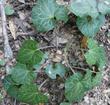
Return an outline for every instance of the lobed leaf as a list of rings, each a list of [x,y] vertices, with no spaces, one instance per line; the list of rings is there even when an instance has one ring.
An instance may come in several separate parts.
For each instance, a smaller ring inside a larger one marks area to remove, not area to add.
[[[37,48],[38,46],[36,41],[31,40],[27,40],[23,42],[25,43],[22,44],[22,46],[19,51],[18,54],[17,58],[18,62],[25,64],[34,65],[41,62],[43,55],[43,53],[39,50],[37,50]]]
[[[44,102],[42,103],[47,102],[47,97],[39,92],[36,85],[35,84],[31,84],[29,85],[25,85],[21,86],[20,90],[19,88],[19,93],[17,97],[17,99],[23,102],[30,103],[28,104],[34,105],[38,103],[40,103]]]
[[[45,73],[52,79],[56,79],[57,74],[58,75],[62,77],[64,77],[65,73],[66,73],[66,69],[62,64],[58,63],[54,64],[48,64],[45,70]]]
[[[92,37],[96,35],[99,30],[104,23],[105,21],[105,17],[103,15],[99,15],[97,18],[85,17],[80,18],[79,16],[77,19],[77,25],[79,29],[84,35],[88,37]]]
[[[18,64],[20,63],[16,64],[16,66],[12,69],[11,76],[14,81],[18,84],[29,84],[34,82],[35,78],[35,73],[34,72],[27,69],[26,65],[22,64]]]
[[[100,68],[98,69],[103,69],[104,65],[105,67],[106,61],[105,52],[103,48],[103,47],[97,45],[99,44],[95,43],[95,42],[93,39],[89,39],[88,42],[88,46],[89,50],[85,53],[86,62],[90,65],[96,65]],[[94,43],[91,43],[92,42]]]
[[[102,78],[102,74],[101,72],[97,72],[95,76],[92,74],[91,70],[86,70],[86,74],[83,76],[82,74],[78,73],[73,74],[73,75],[68,78],[67,79],[65,83],[65,95],[66,99],[70,102],[76,102],[80,101],[83,97],[86,91],[90,90],[91,89],[95,86],[99,85],[101,82]]]
[[[32,21],[35,26],[36,27],[38,31],[43,32],[48,31],[53,29],[56,25],[57,20],[61,20],[65,22],[68,20],[67,10],[63,7],[65,6],[61,6],[57,4],[55,0],[38,0],[36,6],[33,7],[32,12]]]
[[[70,11],[74,13],[76,16],[82,17],[91,16],[92,18],[96,18],[99,14],[96,7],[97,5],[97,4],[96,0],[91,0],[93,1],[87,0],[71,0],[69,7]]]

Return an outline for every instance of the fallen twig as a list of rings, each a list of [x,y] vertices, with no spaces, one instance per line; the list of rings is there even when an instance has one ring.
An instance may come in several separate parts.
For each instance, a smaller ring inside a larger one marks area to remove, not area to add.
[[[4,40],[4,51],[5,59],[7,64],[6,65],[6,71],[10,70],[9,69],[9,67],[8,62],[11,61],[9,60],[13,58],[13,53],[9,44],[9,41],[7,33],[7,27],[6,18],[4,6],[5,0],[0,0],[0,8],[2,23],[2,32]]]

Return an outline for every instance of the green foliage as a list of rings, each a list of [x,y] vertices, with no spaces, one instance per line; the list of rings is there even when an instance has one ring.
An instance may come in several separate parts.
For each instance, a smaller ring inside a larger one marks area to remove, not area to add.
[[[86,36],[93,37],[98,32],[100,28],[104,23],[105,20],[104,17],[105,14],[110,13],[110,0],[91,0],[93,1],[87,0],[71,0],[71,2],[69,6],[70,11],[73,12],[77,17],[78,15],[77,24],[77,25],[80,31]]]
[[[57,64],[48,64],[46,68],[45,73],[52,79],[56,79],[57,74],[58,75],[62,77],[64,77],[64,76],[66,72],[66,68],[60,63],[55,63]]]
[[[104,14],[110,13],[110,0],[99,0],[98,7],[98,9],[100,13],[106,15]]]
[[[81,17],[90,16],[94,18],[96,18],[99,14],[96,7],[97,5],[97,4],[96,0],[91,0],[93,1],[87,0],[71,0],[71,2],[69,6],[70,11],[74,13],[75,15]]]
[[[18,62],[29,65],[34,65],[41,62],[43,54],[40,50],[37,50],[38,46],[36,41],[31,40],[28,40],[24,41],[24,42],[18,53],[18,54],[17,58]]]
[[[89,50],[85,53],[85,57],[88,64],[91,65],[96,65],[100,68],[98,69],[103,69],[104,65],[105,67],[106,61],[105,52],[102,46],[98,46],[98,44],[95,40],[91,39],[88,39],[88,46]]]
[[[0,59],[0,66],[4,66],[5,64],[5,60],[4,59]]]
[[[83,78],[83,76],[81,74],[77,73],[73,75],[68,78],[65,83],[65,94],[66,98],[70,101],[68,102],[73,102],[78,101],[83,98],[85,90],[83,84],[82,85],[81,81]]]
[[[99,15],[97,18],[85,17],[80,18],[79,16],[77,19],[77,25],[80,31],[86,36],[92,37],[96,35],[100,28],[104,23],[105,21],[105,17],[103,15]]]
[[[39,92],[37,86],[34,84],[26,84],[20,85],[16,84],[14,80],[12,80],[11,76],[6,76],[4,80],[3,79],[4,87],[7,91],[8,93],[8,94],[20,101],[28,103],[32,105],[34,105],[38,103],[47,102],[47,97],[43,95],[43,94]]]
[[[14,12],[14,10],[12,6],[8,4],[8,5],[5,6],[5,14],[8,15],[12,15]]]
[[[66,8],[62,7],[64,6],[59,6],[56,2],[55,0],[38,0],[36,6],[33,7],[32,14],[32,19],[33,23],[37,29],[39,31],[43,32],[48,31],[52,29],[56,26],[56,22],[59,20],[61,20],[65,22],[68,20],[68,17]]]
[[[47,97],[40,93],[37,88],[35,84],[31,84],[29,85],[22,85],[20,89],[19,88],[19,93],[17,98],[19,99],[17,100],[21,100],[20,101],[28,103],[34,105],[37,103],[42,103],[47,102]]]
[[[45,61],[45,58],[43,52],[39,50],[37,42],[32,40],[25,40],[23,44],[18,53],[17,58],[17,63],[11,70],[11,74],[7,76],[3,79],[3,84],[5,89],[9,95],[15,98],[20,101],[33,105],[47,102],[47,96],[46,96],[38,90],[38,86],[34,83],[37,74],[35,74],[34,69],[38,70]],[[76,73],[71,76],[66,80],[65,85],[65,95],[66,99],[70,102],[75,102],[80,101],[83,97],[86,91],[90,90],[91,89],[95,86],[100,85],[102,78],[102,69],[105,65],[106,63],[106,59],[104,50],[101,45],[100,47],[98,44],[95,40],[91,39],[88,39],[87,45],[88,47],[88,51],[84,54],[86,61],[90,67],[94,65],[101,71],[94,73],[90,70],[88,69],[86,70],[86,74],[84,75],[80,73]],[[71,0],[68,7],[70,11],[76,15],[77,17],[77,25],[79,29],[85,36],[90,37],[94,37],[97,33],[102,25],[104,24],[105,20],[105,14],[110,13],[110,0],[91,0],[93,1],[87,0]],[[37,0],[37,4],[33,7],[32,12],[32,21],[37,30],[41,32],[45,32],[51,30],[57,26],[57,22],[59,21],[63,21],[66,23],[68,20],[68,11],[66,7],[64,6],[58,5],[55,0]],[[66,72],[66,68],[60,63],[51,63],[47,65],[45,69],[45,73],[52,79],[56,79],[56,76],[64,77]],[[14,9],[9,5],[6,5],[5,10],[6,15],[11,15],[14,13]],[[70,103],[64,102],[59,105],[71,105]],[[5,62],[2,62],[2,60],[0,60],[0,65],[4,65]]]
[[[96,18],[100,13],[106,15],[104,14],[110,13],[110,0],[91,0],[93,1],[87,0],[71,0],[71,2],[69,6],[70,11],[74,13],[75,15],[80,17],[91,16],[92,18]]]
[[[33,105],[40,103],[48,102],[47,101],[47,96],[43,95],[38,89],[38,87],[34,82],[36,78],[36,75],[32,68],[33,68],[34,64],[40,63],[42,59],[43,55],[43,53],[39,50],[36,48],[38,47],[36,42],[32,40],[26,40],[23,44],[20,50],[19,51],[17,58],[18,62],[11,70],[11,74],[5,77],[3,81],[3,84],[5,89],[9,95],[15,98],[20,101]],[[32,69],[29,69],[30,68]]]
[[[27,69],[26,65],[22,64],[18,64],[10,71],[12,71],[11,74],[12,79],[18,84],[30,84],[34,82],[33,80],[35,80],[35,73],[34,72]]]
[[[87,70],[86,74],[83,76],[82,74],[78,73],[76,73],[68,78],[65,83],[65,95],[68,101],[71,102],[75,102],[80,101],[83,97],[86,91],[91,90],[89,89],[93,89],[91,88],[100,84],[98,83],[101,83],[102,76],[100,72],[97,72],[95,76],[94,77],[91,71],[92,70]]]
[[[0,92],[0,103],[1,103],[3,99],[3,96]]]

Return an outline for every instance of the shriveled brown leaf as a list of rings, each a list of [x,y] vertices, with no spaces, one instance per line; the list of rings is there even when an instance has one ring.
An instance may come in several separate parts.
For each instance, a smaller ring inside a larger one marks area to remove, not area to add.
[[[9,27],[11,34],[12,35],[15,40],[16,38],[16,24],[15,26],[14,22],[12,18],[10,18],[9,23]]]

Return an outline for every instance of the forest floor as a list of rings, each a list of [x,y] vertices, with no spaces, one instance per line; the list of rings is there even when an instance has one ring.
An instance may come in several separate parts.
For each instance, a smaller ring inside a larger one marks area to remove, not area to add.
[[[64,25],[61,24],[59,28],[53,30],[46,33],[40,33],[36,31],[35,30],[32,24],[31,19],[31,11],[35,0],[25,0],[25,4],[20,1],[24,0],[7,0],[14,8],[15,12],[14,15],[7,17],[7,28],[10,45],[14,54],[12,61],[10,61],[11,65],[13,66],[16,61],[16,55],[21,46],[21,44],[24,40],[29,39],[33,39],[39,42],[40,47],[42,48],[47,46],[51,46],[44,49],[43,50],[44,52],[48,52],[57,56],[58,55],[60,54],[60,58],[53,58],[53,60],[57,60],[62,59],[62,55],[66,53],[64,53],[64,48],[67,47],[67,53],[66,55],[68,59],[68,64],[72,67],[73,67],[75,71],[77,71],[77,67],[81,68],[85,68],[85,61],[81,56],[81,50],[80,52],[81,47],[81,43],[83,36],[77,28],[76,25],[75,20],[75,16],[74,16],[70,14],[70,18],[68,22]],[[105,25],[101,28],[99,33],[97,34],[96,38],[100,44],[104,46],[106,52],[106,56],[108,60],[105,69],[103,73],[103,78],[102,83],[101,85],[96,87],[92,90],[86,93],[85,96],[82,101],[78,103],[74,103],[73,105],[110,105],[110,16],[106,16],[106,21]],[[49,79],[49,78],[45,73],[41,72],[38,76],[36,80],[36,83],[40,85],[43,83],[42,87],[41,88],[47,92],[50,96],[49,102],[48,105],[59,105],[64,99],[64,80],[59,78],[55,80]],[[0,105],[26,105],[11,98],[4,92],[5,96]],[[2,31],[1,20],[0,22],[0,57],[2,58],[4,54],[3,51],[4,46],[3,45],[3,40]],[[0,69],[0,80],[5,76],[5,72],[4,67]],[[0,81],[0,89],[4,91],[2,87],[2,82]]]

